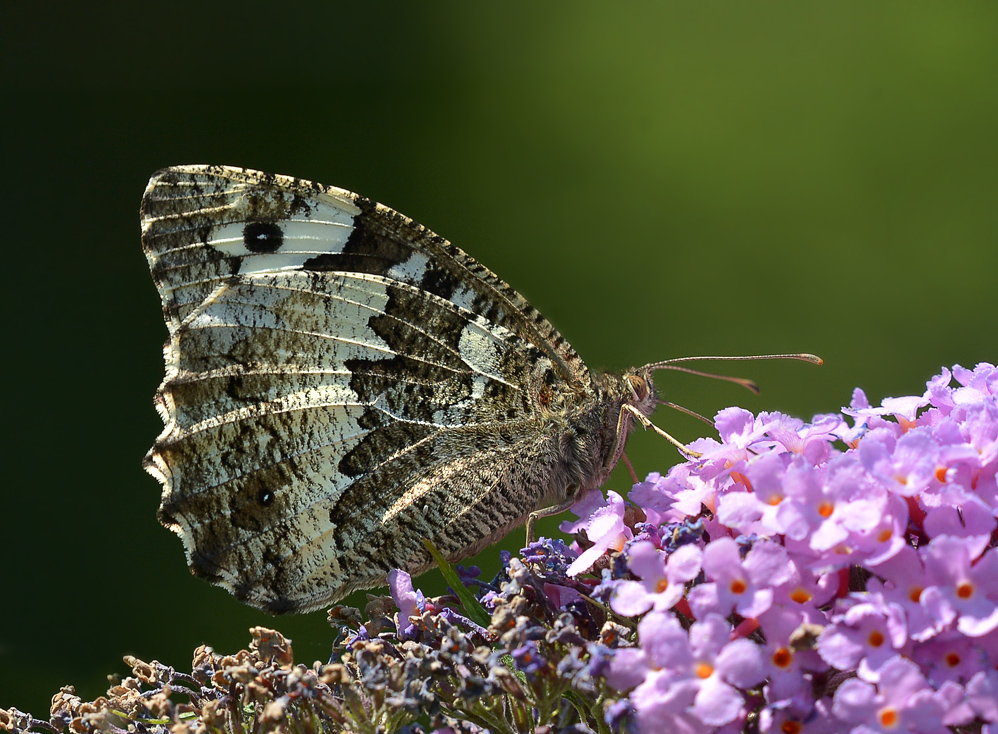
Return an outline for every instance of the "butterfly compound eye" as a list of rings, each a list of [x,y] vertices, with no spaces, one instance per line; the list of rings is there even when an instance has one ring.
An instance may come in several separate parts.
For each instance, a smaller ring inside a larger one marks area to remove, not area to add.
[[[628,378],[632,389],[638,401],[643,401],[648,396],[649,392],[647,381],[638,375],[629,375]]]

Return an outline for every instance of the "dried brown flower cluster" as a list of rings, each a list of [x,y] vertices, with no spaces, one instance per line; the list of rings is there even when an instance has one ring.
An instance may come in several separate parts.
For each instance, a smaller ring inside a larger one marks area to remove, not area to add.
[[[331,686],[340,683],[343,666],[326,666],[313,670],[301,665],[294,666],[290,641],[274,630],[258,627],[251,629],[252,641],[248,649],[232,655],[220,655],[203,645],[195,651],[191,673],[182,673],[157,661],[148,663],[127,655],[125,662],[131,667],[133,675],[112,686],[105,695],[91,702],[83,702],[72,686],[63,687],[53,698],[50,720],[44,722],[14,709],[0,712],[0,728],[9,731],[44,731],[79,734],[94,732],[168,732],[182,734],[197,732],[288,729],[288,717],[335,716],[336,702]],[[306,723],[301,731],[317,730]]]
[[[274,630],[255,627],[249,649],[223,656],[204,646],[196,650],[190,674],[155,661],[148,663],[127,656],[132,673],[94,701],[84,702],[69,685],[55,695],[48,722],[16,710],[0,711],[0,730],[46,732],[57,734],[201,734],[245,732],[327,732],[420,734],[431,729],[445,734],[489,732],[508,734],[524,731],[569,734],[609,730],[603,720],[607,689],[591,666],[590,643],[607,641],[606,627],[583,604],[573,609],[558,608],[546,595],[543,565],[513,559],[507,561],[500,587],[481,583],[493,620],[487,629],[470,620],[455,597],[424,598],[409,588],[409,596],[392,588],[398,598],[372,597],[364,611],[338,606],[329,611],[330,624],[339,631],[330,664],[295,665],[290,641]]]

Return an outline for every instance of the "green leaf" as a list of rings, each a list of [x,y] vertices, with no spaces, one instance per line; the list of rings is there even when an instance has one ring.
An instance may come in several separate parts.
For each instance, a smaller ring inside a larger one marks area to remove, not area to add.
[[[423,543],[437,564],[445,580],[454,591],[460,600],[468,616],[476,623],[487,628],[491,622],[491,618],[474,595],[463,583],[455,570],[430,541],[424,537]]]

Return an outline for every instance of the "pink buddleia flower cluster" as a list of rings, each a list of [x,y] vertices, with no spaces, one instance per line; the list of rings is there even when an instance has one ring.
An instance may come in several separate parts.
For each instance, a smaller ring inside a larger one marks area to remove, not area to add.
[[[721,440],[701,439],[690,446],[702,456],[633,486],[627,501],[643,511],[646,522],[624,527],[627,503],[612,491],[606,501],[591,493],[576,506],[580,521],[562,524],[565,531],[586,530],[590,550],[575,545],[581,562],[593,548],[622,549],[593,592],[620,616],[638,618],[636,645],[611,648],[599,666],[606,680],[622,697],[606,708],[607,723],[618,729],[646,732],[739,732],[749,725],[762,732],[825,733],[998,731],[998,390],[998,369],[983,363],[971,371],[957,366],[930,380],[922,397],[888,398],[874,408],[858,388],[843,415],[819,415],[809,423],[776,413],[753,414],[736,407],[719,412],[715,422]],[[575,562],[568,572],[581,581],[590,564]]]
[[[448,573],[454,594],[426,598],[403,570],[388,574],[391,597],[370,596],[364,611],[338,606],[328,612],[337,634],[329,664],[295,665],[289,641],[275,631],[255,628],[251,648],[228,657],[199,647],[189,675],[159,663],[128,662],[135,674],[92,702],[84,702],[68,686],[55,696],[48,721],[14,709],[0,709],[0,732],[210,734],[242,730],[462,734],[526,731],[551,734],[756,734],[998,734],[998,369],[982,363],[971,371],[957,366],[933,378],[922,396],[886,399],[874,408],[859,389],[841,415],[819,415],[809,423],[779,414],[729,408],[716,416],[719,440],[701,439],[690,446],[701,456],[634,485],[626,498],[615,492],[586,494],[572,509],[579,519],[561,524],[575,542],[542,537],[515,556],[503,550],[501,571],[489,581],[475,567]]]

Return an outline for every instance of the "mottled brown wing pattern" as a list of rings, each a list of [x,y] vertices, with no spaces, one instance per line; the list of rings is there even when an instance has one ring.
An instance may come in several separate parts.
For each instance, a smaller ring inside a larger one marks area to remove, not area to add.
[[[300,179],[222,166],[182,166],[159,171],[150,181],[142,201],[143,243],[155,283],[160,291],[171,331],[229,275],[295,270],[314,272],[357,272],[384,276],[438,296],[483,317],[489,323],[504,327],[548,354],[566,380],[589,385],[589,371],[571,346],[529,302],[489,270],[451,243],[395,211],[350,192]]]
[[[254,605],[275,612],[314,610],[355,589],[379,585],[393,566],[419,572],[429,565],[420,538],[430,538],[452,559],[475,551],[521,522],[528,512],[558,497],[548,496],[565,437],[564,427],[542,417],[537,398],[541,390],[577,395],[590,388],[591,375],[569,345],[521,296],[459,249],[395,212],[350,193],[299,180],[231,168],[192,166],[162,171],[151,179],[142,204],[143,244],[163,304],[170,335],[165,349],[166,375],[156,397],[166,427],[147,456],[147,467],[164,484],[160,520],[182,537],[192,569]]]

